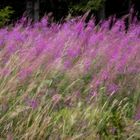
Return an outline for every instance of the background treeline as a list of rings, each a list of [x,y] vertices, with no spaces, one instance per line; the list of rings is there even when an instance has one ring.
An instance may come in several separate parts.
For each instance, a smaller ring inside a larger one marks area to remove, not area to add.
[[[98,20],[109,17],[110,15],[114,15],[114,14],[118,17],[120,17],[129,13],[131,7],[133,6],[135,10],[135,12],[136,14],[139,10],[140,12],[140,1],[138,0],[25,0],[21,2],[22,1],[16,0],[1,0],[0,3],[0,9],[2,9],[8,6],[12,7],[12,8],[14,12],[11,17],[12,21],[16,20],[20,18],[24,15],[26,15],[32,18],[37,20],[46,14],[52,12],[55,20],[58,20],[56,21],[63,19],[69,14],[73,16],[81,15],[82,14],[89,10],[91,10],[91,14],[94,14]]]

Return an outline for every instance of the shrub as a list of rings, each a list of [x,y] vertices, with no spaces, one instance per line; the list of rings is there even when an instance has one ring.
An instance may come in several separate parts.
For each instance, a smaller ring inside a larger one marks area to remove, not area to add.
[[[70,13],[74,14],[78,13],[82,13],[80,12],[84,13],[90,10],[93,11],[98,11],[101,7],[102,9],[103,3],[104,5],[105,0],[82,0],[79,2],[74,2],[76,1],[70,3],[69,9]]]
[[[0,9],[0,27],[4,26],[4,25],[10,21],[10,18],[11,16],[14,12],[10,6],[5,7],[4,9]]]

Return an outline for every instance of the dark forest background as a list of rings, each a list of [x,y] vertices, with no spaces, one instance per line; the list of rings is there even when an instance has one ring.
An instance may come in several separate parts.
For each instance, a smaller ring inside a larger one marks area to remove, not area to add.
[[[53,13],[54,19],[58,21],[59,20],[63,19],[69,14],[72,16],[82,15],[83,14],[87,11],[89,10],[91,11],[90,13],[91,15],[94,14],[98,20],[105,18],[107,18],[112,15],[116,15],[118,18],[128,14],[131,8],[133,7],[135,11],[135,15],[136,13],[139,18],[140,4],[140,0],[25,0],[21,1],[17,0],[0,0],[0,9],[2,9],[6,7],[7,6],[11,6],[14,12],[11,17],[12,21],[14,21],[21,18],[24,14],[25,15],[35,20],[39,20],[42,16],[51,12]]]

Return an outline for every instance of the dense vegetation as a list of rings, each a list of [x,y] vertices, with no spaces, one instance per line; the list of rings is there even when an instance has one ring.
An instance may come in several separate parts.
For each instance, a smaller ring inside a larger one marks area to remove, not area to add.
[[[71,11],[76,12],[80,12],[78,11],[85,12],[89,10],[93,10],[96,11],[100,9],[103,5],[106,0],[76,0],[78,1],[72,0],[61,0],[61,2],[65,2],[68,6],[69,11],[70,9],[69,13]]]
[[[102,12],[104,16],[107,17],[113,14],[119,15],[117,16],[120,17],[123,15],[128,14],[130,8],[133,6],[135,7],[136,11],[140,11],[140,6],[139,8],[140,3],[139,0],[96,0],[24,0],[21,2],[18,0],[1,0],[0,3],[0,9],[6,7],[7,5],[13,7],[13,8],[15,12],[13,16],[12,17],[12,22],[14,19],[16,20],[20,18],[24,13],[24,16],[27,11],[29,18],[31,15],[34,19],[34,14],[36,13],[40,14],[40,17],[44,16],[44,14],[51,12],[53,13],[55,19],[60,20],[65,17],[70,13],[75,16],[76,15],[80,15],[84,13],[88,10],[91,10],[93,14],[99,17],[100,20],[102,17],[102,15],[98,13]],[[39,9],[34,5],[39,5],[40,8]],[[102,9],[106,9],[104,10],[102,11]]]
[[[140,125],[139,121],[140,117],[139,99],[140,95],[140,39],[140,25],[135,20],[130,26],[127,32],[126,32],[123,20],[114,21],[112,28],[109,31],[110,21],[105,21],[95,26],[93,18],[86,25],[84,17],[79,17],[69,20],[62,24],[52,23],[50,26],[46,17],[39,22],[32,25],[23,18],[22,20],[13,27],[8,27],[0,29],[0,139],[31,140],[46,140],[44,139],[55,140],[59,139],[68,140],[86,140],[101,139],[111,140],[115,139],[122,140],[127,140],[140,139]]]
[[[2,9],[0,9],[0,27],[4,26],[4,25],[10,21],[10,18],[11,16],[14,12],[11,7],[8,6]]]

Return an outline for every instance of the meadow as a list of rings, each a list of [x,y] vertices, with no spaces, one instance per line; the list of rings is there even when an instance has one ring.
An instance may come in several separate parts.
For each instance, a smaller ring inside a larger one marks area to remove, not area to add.
[[[17,140],[136,140],[140,139],[140,65],[140,23],[136,20],[131,23],[127,31],[123,19],[118,20],[114,20],[113,26],[110,29],[110,19],[106,21],[101,22],[100,25],[95,25],[95,20],[91,18],[88,23],[84,23],[84,17],[79,17],[60,23],[53,23],[49,24],[46,16],[41,21],[33,24],[28,23],[24,18],[12,27],[5,27],[0,29],[0,140]]]

